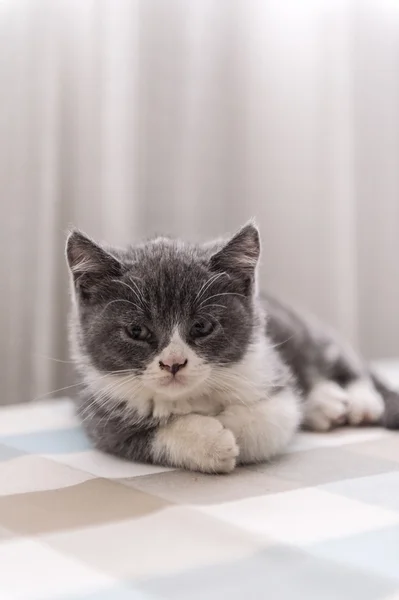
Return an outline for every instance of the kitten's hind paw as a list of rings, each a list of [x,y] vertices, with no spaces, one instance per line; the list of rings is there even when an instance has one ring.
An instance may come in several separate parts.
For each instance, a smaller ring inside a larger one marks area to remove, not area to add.
[[[311,390],[305,402],[303,424],[305,428],[317,431],[327,431],[335,427],[346,423],[348,412],[348,395],[346,391],[336,383],[329,380],[318,382]]]
[[[374,386],[371,381],[359,379],[350,384],[347,389],[348,399],[348,422],[350,425],[371,424],[378,423],[382,418],[384,411],[384,402],[381,396]]]

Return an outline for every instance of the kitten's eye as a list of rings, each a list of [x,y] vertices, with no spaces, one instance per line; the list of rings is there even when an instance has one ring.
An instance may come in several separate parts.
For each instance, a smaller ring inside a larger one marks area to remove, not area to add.
[[[208,335],[212,332],[214,328],[213,324],[209,321],[202,319],[198,319],[200,320],[195,321],[190,330],[190,336],[193,338],[197,338],[204,337]]]
[[[148,341],[151,339],[152,335],[151,331],[147,327],[143,325],[138,325],[134,324],[126,327],[126,331],[129,336],[130,337],[135,340],[144,341]]]

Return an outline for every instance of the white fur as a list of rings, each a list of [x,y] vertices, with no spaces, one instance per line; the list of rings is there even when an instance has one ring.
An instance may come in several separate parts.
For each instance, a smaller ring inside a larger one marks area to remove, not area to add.
[[[233,432],[240,450],[238,459],[240,463],[252,463],[267,460],[282,451],[288,444],[299,427],[301,420],[300,402],[298,396],[289,388],[276,394],[269,399],[264,399],[251,406],[233,405],[225,409],[217,418],[227,429]]]
[[[347,390],[348,394],[348,421],[350,425],[368,424],[377,423],[383,415],[384,409],[384,403],[382,398],[373,385],[371,381],[367,380],[357,380],[348,386]]]
[[[169,343],[153,360],[147,367],[141,378],[143,385],[151,390],[157,396],[161,399],[175,399],[179,397],[183,399],[203,382],[210,374],[211,367],[183,341],[177,328],[173,334]],[[178,363],[184,363],[187,359],[187,364],[174,378],[166,370],[161,370],[159,365],[160,361],[167,364]]]
[[[309,394],[305,404],[304,424],[309,428],[318,431],[326,431],[336,426],[346,423],[354,425],[378,423],[384,411],[384,404],[380,395],[374,387],[371,381],[364,379],[358,379],[344,389],[332,381],[323,381],[316,384]]]
[[[143,417],[153,416],[160,419],[163,424],[157,433],[153,449],[155,460],[160,460],[166,454],[171,464],[205,472],[229,472],[234,468],[239,451],[239,462],[256,462],[267,459],[282,450],[299,427],[301,417],[298,397],[289,388],[274,392],[278,376],[281,384],[281,373],[277,374],[278,366],[272,348],[262,336],[251,346],[242,360],[236,365],[219,367],[206,363],[187,346],[176,331],[169,345],[152,362],[141,376],[113,374],[98,376],[94,370],[87,372],[86,381],[97,394],[106,393],[128,401],[129,406]],[[159,360],[184,362],[187,357],[188,362],[181,372],[181,386],[171,387],[163,384],[165,378],[170,380],[171,376],[159,368]],[[168,424],[171,416],[178,417]],[[240,446],[238,451],[235,435]]]
[[[346,421],[348,406],[348,396],[345,390],[336,383],[329,380],[325,380],[317,383],[309,393],[304,406],[304,425],[308,428],[317,431],[326,431]]]
[[[190,414],[179,418],[164,426],[159,428],[153,444],[153,453],[155,462],[160,461],[166,456],[169,463],[186,469],[210,473],[228,473],[234,469],[239,451],[232,432],[224,428],[217,419],[203,415]]]
[[[90,259],[84,258],[77,264],[72,266],[71,268],[71,272],[74,273],[89,273],[94,272],[98,270],[98,264],[93,261]]]

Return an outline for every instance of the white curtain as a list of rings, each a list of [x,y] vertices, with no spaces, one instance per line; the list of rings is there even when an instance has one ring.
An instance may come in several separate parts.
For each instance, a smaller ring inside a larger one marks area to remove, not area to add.
[[[394,0],[37,0],[0,0],[0,237],[1,255],[0,334],[1,402],[28,401],[74,382],[67,356],[67,274],[63,256],[65,233],[69,225],[79,226],[94,237],[121,244],[161,231],[199,240],[233,230],[255,215],[263,235],[262,285],[294,303],[312,310],[337,328],[370,357],[399,354],[399,4]]]

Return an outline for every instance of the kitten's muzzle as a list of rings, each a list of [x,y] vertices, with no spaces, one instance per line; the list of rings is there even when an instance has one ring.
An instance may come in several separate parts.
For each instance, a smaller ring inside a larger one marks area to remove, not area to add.
[[[188,362],[187,358],[184,362],[176,362],[168,364],[168,363],[161,361],[159,361],[159,366],[161,370],[165,370],[169,372],[175,377],[176,373],[186,366]]]

